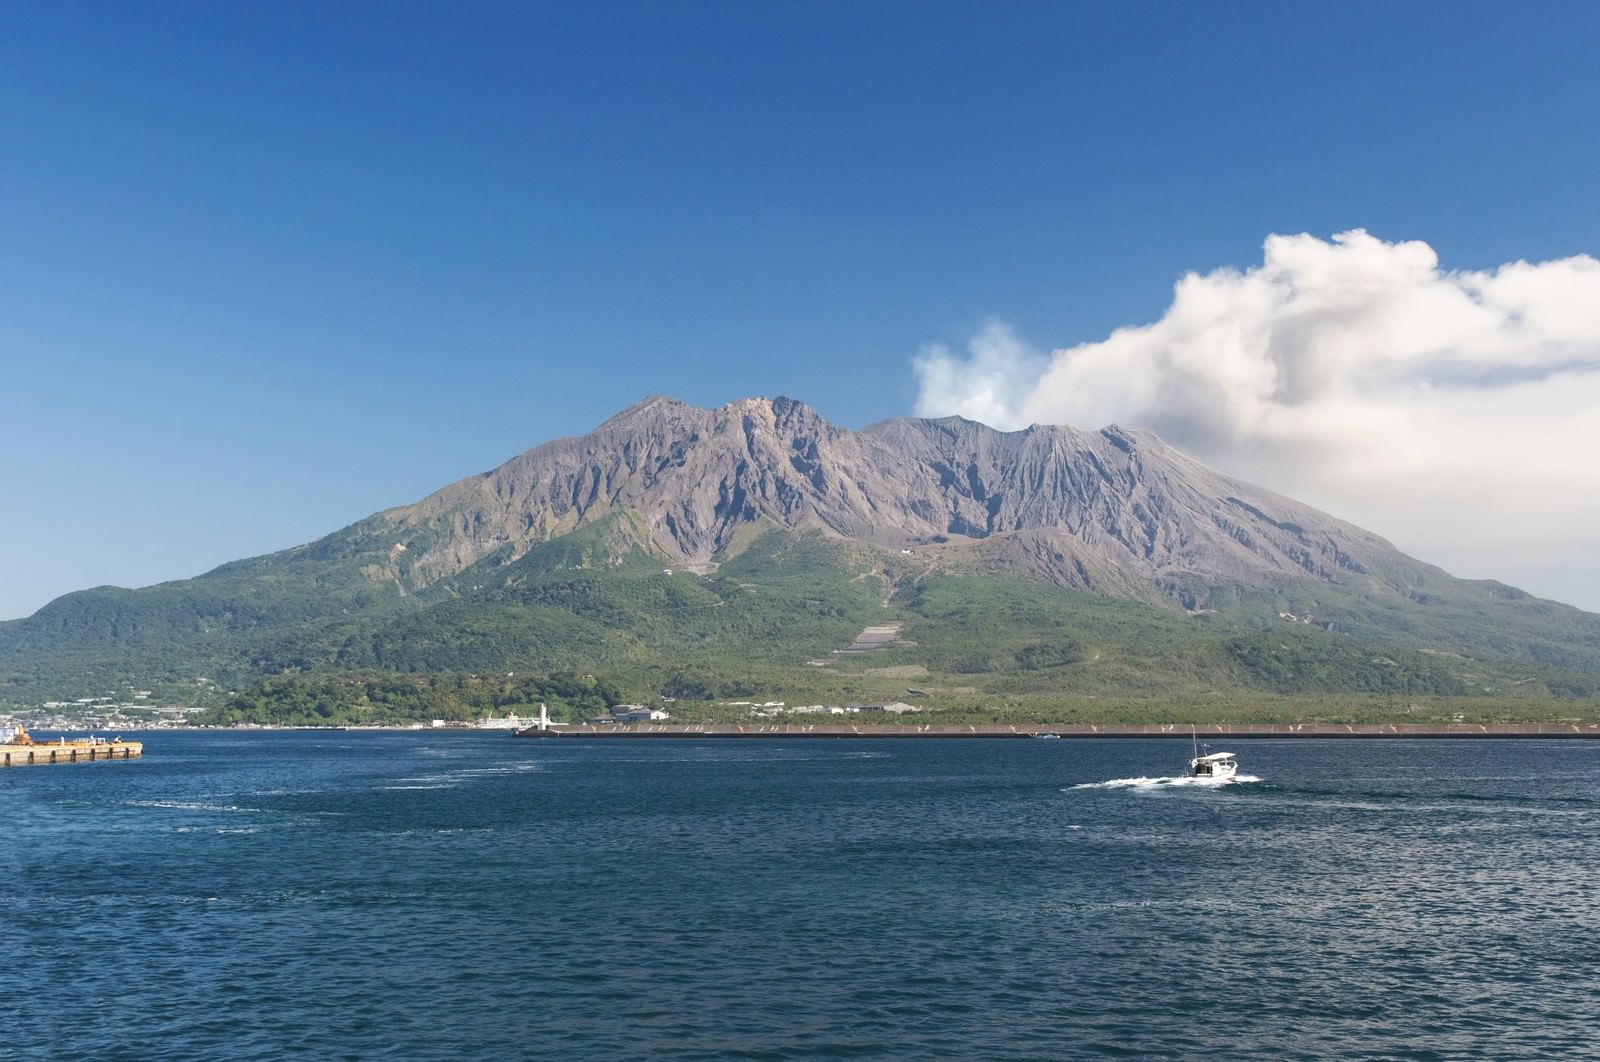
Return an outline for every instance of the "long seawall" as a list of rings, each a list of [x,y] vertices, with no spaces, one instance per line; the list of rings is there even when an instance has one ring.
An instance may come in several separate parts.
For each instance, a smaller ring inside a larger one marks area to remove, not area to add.
[[[646,723],[585,723],[519,730],[517,737],[574,739],[677,738],[1040,738],[1190,738],[1193,733],[1203,737],[1260,738],[1591,738],[1600,739],[1600,723],[1419,724],[1409,723],[1378,723],[1208,724],[1192,727],[1186,724],[892,724],[716,723],[694,724]]]

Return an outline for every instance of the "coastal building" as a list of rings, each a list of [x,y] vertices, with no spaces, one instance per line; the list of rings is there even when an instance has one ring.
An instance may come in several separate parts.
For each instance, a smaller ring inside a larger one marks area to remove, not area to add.
[[[617,722],[659,721],[670,719],[670,713],[662,709],[655,709],[636,704],[615,705],[610,710],[610,721]]]

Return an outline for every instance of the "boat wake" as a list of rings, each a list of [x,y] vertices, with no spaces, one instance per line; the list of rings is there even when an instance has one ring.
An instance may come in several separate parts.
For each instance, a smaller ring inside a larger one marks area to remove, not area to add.
[[[1162,777],[1145,777],[1114,779],[1100,782],[1085,783],[1064,787],[1063,791],[1098,789],[1147,789],[1196,787],[1203,788],[1217,788],[1233,784],[1259,782],[1263,780],[1258,776],[1239,774],[1229,778],[1219,778],[1184,776]]]

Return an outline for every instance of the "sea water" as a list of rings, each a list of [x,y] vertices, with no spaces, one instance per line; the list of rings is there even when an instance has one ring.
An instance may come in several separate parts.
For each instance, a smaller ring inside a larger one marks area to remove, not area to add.
[[[1189,742],[1150,740],[521,740],[502,732],[229,732],[149,732],[142,761],[0,769],[0,1056],[21,1059],[1062,1059],[1087,1057],[1466,1058],[1594,1057],[1600,921],[1600,741],[1239,740],[1241,779],[1229,784],[1181,784]]]

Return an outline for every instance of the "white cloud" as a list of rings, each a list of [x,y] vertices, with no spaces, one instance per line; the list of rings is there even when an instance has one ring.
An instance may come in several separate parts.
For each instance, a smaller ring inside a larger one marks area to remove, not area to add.
[[[1421,242],[1388,243],[1357,229],[1325,241],[1309,235],[1268,237],[1262,266],[1184,276],[1164,317],[1152,324],[1120,329],[1105,339],[1039,356],[998,322],[988,324],[963,356],[942,348],[927,348],[915,359],[921,416],[958,414],[1011,430],[1033,422],[1153,428],[1169,442],[1210,465],[1292,496],[1389,537],[1406,551],[1465,576],[1497,578],[1600,611],[1600,262],[1588,255],[1540,263],[1514,262],[1486,272],[1442,271],[1432,248]]]
[[[998,427],[1008,426],[1049,365],[1048,360],[1030,349],[1005,323],[992,319],[969,341],[966,358],[960,358],[943,345],[926,345],[912,361],[920,382],[919,415],[936,416],[954,414]]]

